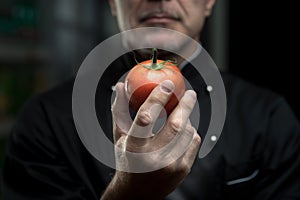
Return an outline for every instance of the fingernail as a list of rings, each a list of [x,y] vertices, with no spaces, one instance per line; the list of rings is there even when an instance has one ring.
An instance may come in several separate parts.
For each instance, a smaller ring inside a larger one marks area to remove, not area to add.
[[[173,92],[174,88],[174,86],[173,82],[169,80],[167,80],[163,81],[160,85],[160,89],[164,92],[169,93]]]
[[[197,95],[195,91],[191,90],[187,90],[189,91],[186,91],[186,94],[191,97],[191,98],[195,100],[196,98],[197,100]]]

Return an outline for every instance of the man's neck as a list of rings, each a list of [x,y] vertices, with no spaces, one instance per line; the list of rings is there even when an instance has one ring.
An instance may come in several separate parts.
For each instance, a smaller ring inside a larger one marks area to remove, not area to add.
[[[183,47],[180,51],[180,55],[172,52],[160,49],[158,51],[158,59],[161,60],[168,60],[174,62],[177,66],[181,66],[183,64],[187,62],[185,61],[190,61],[194,56],[196,54],[198,55],[200,51],[199,50],[199,46],[194,45],[196,44],[192,44],[188,46],[183,46]],[[152,49],[141,49],[139,50],[135,50],[134,53],[135,57],[138,62],[141,62],[147,60],[152,59]]]

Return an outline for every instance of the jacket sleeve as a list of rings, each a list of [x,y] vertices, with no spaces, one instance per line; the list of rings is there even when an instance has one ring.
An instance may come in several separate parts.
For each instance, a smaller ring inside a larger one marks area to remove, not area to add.
[[[75,172],[67,161],[50,126],[44,110],[39,101],[35,98],[31,103],[27,104],[23,110],[10,136],[4,167],[2,181],[3,200],[29,200],[42,199],[46,200],[91,199],[97,199],[96,195],[91,192],[82,182],[79,176]]]
[[[262,178],[255,184],[256,190],[255,199],[289,200],[300,199],[300,127],[299,122],[287,103],[284,99],[280,99],[276,106],[270,114],[270,116],[264,140],[265,145],[261,163],[260,172],[259,176]]]

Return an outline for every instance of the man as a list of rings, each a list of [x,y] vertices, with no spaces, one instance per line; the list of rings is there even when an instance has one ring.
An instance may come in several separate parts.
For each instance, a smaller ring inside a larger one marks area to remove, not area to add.
[[[112,107],[112,114],[114,127],[113,134],[116,146],[121,147],[127,151],[116,152],[116,163],[120,165],[126,160],[127,152],[144,153],[159,149],[167,144],[179,133],[191,143],[181,157],[163,168],[143,173],[134,173],[117,170],[116,172],[95,160],[84,147],[79,139],[74,125],[71,105],[73,80],[30,101],[24,108],[11,137],[4,169],[4,199],[111,199],[230,199],[300,199],[300,158],[298,154],[300,147],[300,127],[298,122],[284,99],[267,90],[259,88],[227,74],[222,74],[227,93],[228,107],[225,125],[219,141],[209,155],[202,159],[197,158],[197,154],[200,144],[200,136],[206,129],[207,117],[197,131],[188,120],[197,98],[201,109],[201,116],[208,116],[210,101],[205,85],[192,66],[186,64],[181,71],[195,89],[187,91],[158,134],[146,139],[132,137],[135,131],[148,130],[157,118],[151,111],[154,105],[162,105],[166,103],[174,86],[172,82],[166,81],[156,87],[138,112],[132,125],[126,121],[124,109],[125,90],[123,82],[116,85],[117,96]],[[200,34],[206,17],[210,15],[215,0],[109,0],[112,12],[116,16],[121,31],[143,27],[161,27],[178,31],[200,42]],[[111,92],[108,88],[120,78],[112,78],[115,72],[108,69],[100,80],[100,86],[95,101],[102,104],[97,106],[99,123],[110,130],[110,98]],[[162,32],[147,35],[160,42],[169,37]],[[141,160],[145,166],[161,162],[164,157],[154,156],[150,163],[146,160]],[[128,163],[127,169],[141,163]],[[180,148],[182,144],[180,140],[173,148]],[[129,69],[120,68],[120,75]],[[115,62],[126,62],[121,59]]]

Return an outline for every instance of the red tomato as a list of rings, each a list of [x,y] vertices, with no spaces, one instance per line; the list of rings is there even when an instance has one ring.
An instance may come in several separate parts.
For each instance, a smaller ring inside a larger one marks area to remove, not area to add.
[[[137,111],[143,103],[147,98],[153,89],[160,83],[165,80],[171,80],[174,84],[175,87],[172,95],[169,101],[165,106],[166,113],[169,115],[178,103],[179,100],[183,95],[185,91],[185,86],[184,79],[178,67],[172,63],[160,60],[152,59],[154,60],[148,60],[138,64],[133,68],[129,72],[125,80],[126,93],[129,100],[130,107]]]

